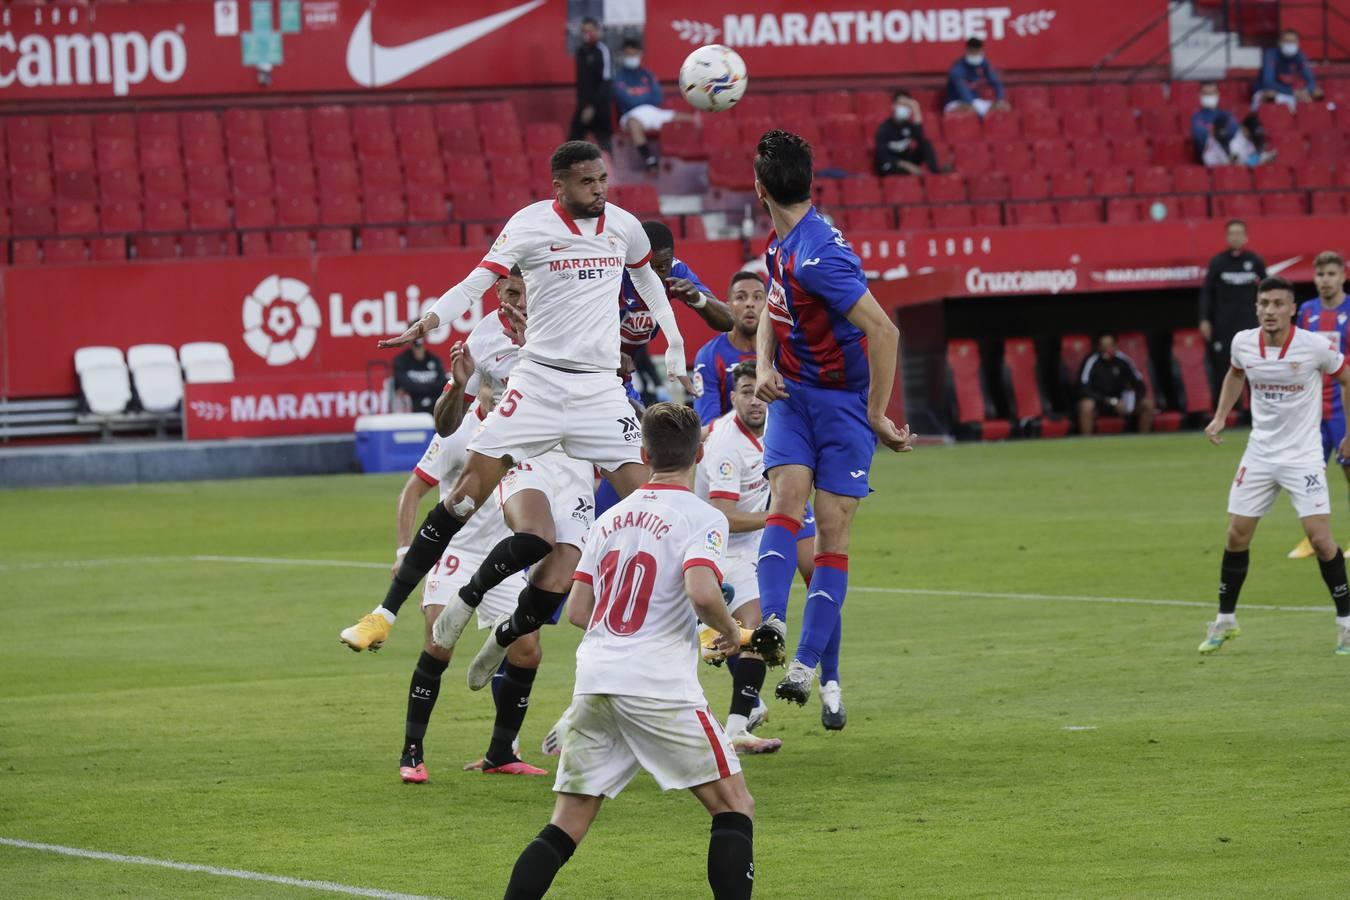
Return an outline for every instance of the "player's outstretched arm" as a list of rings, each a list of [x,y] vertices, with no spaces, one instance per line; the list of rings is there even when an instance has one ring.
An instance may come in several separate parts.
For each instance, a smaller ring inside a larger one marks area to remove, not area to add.
[[[665,280],[669,295],[684,302],[699,315],[708,326],[719,332],[730,332],[735,325],[732,315],[727,305],[689,279],[672,277]]]
[[[766,525],[767,511],[753,512],[743,511],[736,509],[736,501],[720,497],[711,497],[708,502],[727,517],[730,533],[745,533],[763,530]]]
[[[683,337],[680,332],[665,287],[648,262],[630,269],[630,277],[640,297],[651,312],[657,323],[665,334],[668,346],[665,356],[667,377],[680,382],[689,397],[697,397],[699,393],[688,376]]]
[[[694,565],[685,570],[684,577],[686,591],[697,616],[703,624],[716,630],[719,634],[718,649],[730,656],[740,650],[740,628],[727,609],[726,602],[721,590],[721,586],[713,569],[705,565]]]
[[[1226,420],[1240,396],[1245,380],[1245,373],[1231,366],[1222,383],[1218,404],[1213,418],[1203,431],[1212,444],[1219,445],[1223,443],[1221,433],[1226,426]]]
[[[588,627],[593,612],[595,597],[592,585],[582,581],[574,581],[566,603],[568,619],[572,624],[584,630]]]
[[[898,353],[898,329],[868,290],[849,310],[846,316],[849,322],[863,332],[867,339],[870,380],[868,404],[869,421],[879,440],[890,449],[897,452],[911,452],[913,438],[908,426],[899,429],[886,415],[893,389]]]
[[[481,265],[474,268],[466,278],[441,296],[421,319],[414,323],[402,334],[395,338],[378,341],[379,348],[397,348],[410,344],[418,338],[423,338],[442,324],[452,322],[469,309],[474,298],[480,297],[499,280],[498,273]]]

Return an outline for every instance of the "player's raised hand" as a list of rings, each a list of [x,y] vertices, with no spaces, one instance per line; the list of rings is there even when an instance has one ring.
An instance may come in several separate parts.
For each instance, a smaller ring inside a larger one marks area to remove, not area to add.
[[[457,384],[461,386],[467,385],[474,372],[476,365],[471,353],[466,343],[457,341],[451,348],[450,355],[452,379]]]
[[[1224,440],[1221,434],[1225,427],[1225,422],[1217,417],[1204,428],[1204,432],[1210,443],[1217,446],[1222,444]],[[1345,447],[1344,440],[1341,448]]]
[[[871,423],[875,434],[881,443],[891,450],[897,452],[911,452],[914,437],[908,424],[898,429],[888,417],[883,415]]]
[[[524,344],[528,315],[526,309],[503,303],[500,308],[505,314],[509,322],[509,332],[515,344],[519,346]]]
[[[665,362],[667,378],[679,382],[688,397],[696,398],[702,395],[702,389],[689,377],[684,356],[683,345],[671,344],[665,354]]]
[[[669,277],[665,279],[668,295],[690,305],[697,303],[702,293],[690,279]]]
[[[761,367],[757,373],[756,396],[767,404],[779,399],[784,399],[788,397],[783,377],[777,370],[771,367],[766,369]]]
[[[618,370],[619,377],[623,379],[627,379],[636,372],[636,365],[629,354],[622,352],[620,354],[620,366]]]
[[[395,338],[382,340],[377,343],[378,348],[385,349],[402,347],[412,343],[416,340],[424,337],[440,325],[439,318],[435,313],[429,312],[424,316],[414,323],[402,334]]]

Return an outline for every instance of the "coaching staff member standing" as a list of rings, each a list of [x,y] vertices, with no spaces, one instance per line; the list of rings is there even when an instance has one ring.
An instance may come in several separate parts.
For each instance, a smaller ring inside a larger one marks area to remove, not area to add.
[[[1229,366],[1230,347],[1233,336],[1239,331],[1257,327],[1255,305],[1257,284],[1267,276],[1265,265],[1261,257],[1246,248],[1249,237],[1245,221],[1234,219],[1226,223],[1227,248],[1211,259],[1200,293],[1199,327],[1210,353],[1211,382],[1216,393]]]

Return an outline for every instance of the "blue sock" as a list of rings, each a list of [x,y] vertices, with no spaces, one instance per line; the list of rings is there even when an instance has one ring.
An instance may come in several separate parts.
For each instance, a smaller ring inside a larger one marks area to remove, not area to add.
[[[498,669],[491,679],[490,688],[493,696],[494,706],[495,707],[499,686],[504,676],[505,670],[507,664],[504,659]]]
[[[795,659],[814,671],[840,623],[840,616],[847,589],[847,556],[843,554],[818,554],[815,558],[815,569],[808,592],[801,631]]]
[[[839,665],[839,656],[842,627],[842,618],[840,618],[820,657],[820,679],[822,683],[830,681],[840,682]]]
[[[760,545],[757,575],[762,613],[765,621],[773,614],[783,621],[787,620],[788,599],[796,570],[797,533],[801,526],[797,520],[781,515],[771,515],[767,518]]]

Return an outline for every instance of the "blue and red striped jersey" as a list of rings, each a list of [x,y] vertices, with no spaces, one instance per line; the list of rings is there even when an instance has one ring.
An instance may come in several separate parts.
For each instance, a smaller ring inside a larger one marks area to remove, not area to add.
[[[720,333],[701,347],[696,356],[692,378],[704,391],[694,402],[702,424],[706,426],[731,410],[729,375],[730,370],[741,361],[756,359],[755,350],[741,351],[732,344],[727,334]]]
[[[1343,296],[1340,304],[1332,309],[1325,308],[1318,297],[1301,304],[1295,323],[1298,327],[1327,337],[1334,348],[1343,353],[1347,352],[1347,325],[1350,321],[1350,297]],[[1334,377],[1325,376],[1323,386],[1323,403],[1322,416],[1324,420],[1335,419],[1341,416],[1343,407],[1340,384]]]
[[[781,238],[771,235],[765,258],[770,276],[766,312],[770,316],[778,343],[776,366],[784,378],[818,387],[865,392],[870,384],[865,335],[847,320],[846,315],[869,288],[859,259],[840,232],[822,218],[813,205],[790,233]]]
[[[631,353],[633,349],[647,344],[659,331],[659,327],[644,301],[640,298],[628,272],[624,271],[620,297],[620,337],[623,351]],[[680,259],[674,258],[669,277],[689,279],[699,291],[712,297],[712,292],[692,269]]]

